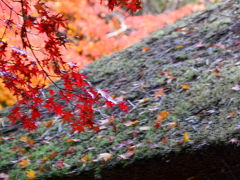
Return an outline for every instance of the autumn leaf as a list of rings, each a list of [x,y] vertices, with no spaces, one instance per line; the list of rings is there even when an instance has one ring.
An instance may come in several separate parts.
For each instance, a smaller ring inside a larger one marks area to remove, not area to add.
[[[99,153],[97,160],[104,159],[105,162],[110,160],[112,158],[112,154],[108,153],[101,153],[100,155]]]
[[[48,155],[49,158],[53,158],[57,156],[58,153],[57,152],[53,152]]]
[[[145,52],[150,50],[150,48],[146,47],[145,47],[141,49],[143,50],[141,51]]]
[[[20,141],[25,142],[29,141],[28,140],[28,137],[26,136],[22,136],[20,139]]]
[[[82,162],[85,163],[89,161],[91,156],[89,155],[91,154],[88,154],[83,157],[81,159]]]
[[[166,137],[165,135],[161,140],[162,145],[163,144],[167,144],[166,143],[168,139],[167,135]]]
[[[190,141],[189,138],[189,133],[188,132],[184,132],[183,141],[184,142],[189,142]]]
[[[29,167],[30,161],[27,159],[23,160],[22,159],[19,163],[20,168],[26,168],[28,165]]]
[[[123,124],[128,127],[129,126],[133,126],[139,123],[141,121],[138,120],[134,120],[136,121],[130,121]]]
[[[135,154],[135,150],[134,149],[130,149],[129,151],[123,154],[119,155],[120,158],[125,160],[128,159]]]
[[[172,128],[178,127],[178,123],[172,122],[170,122],[165,125],[172,127],[174,127]]]
[[[231,89],[235,91],[240,91],[240,86],[238,85],[235,86],[231,88]]]
[[[72,147],[68,149],[64,154],[71,154],[77,151],[77,148],[76,147]]]
[[[36,177],[36,172],[32,170],[27,170],[29,171],[26,171],[27,180],[34,180]]]
[[[162,89],[159,89],[155,91],[155,95],[154,95],[157,99],[157,97],[161,97],[165,95],[164,90],[164,88],[160,88]]]
[[[75,143],[80,141],[80,139],[67,139],[66,142],[71,142],[69,143],[74,142]]]
[[[167,118],[169,113],[167,112],[160,112],[157,116],[157,120],[160,121],[162,121]]]
[[[190,87],[188,84],[183,84],[182,83],[181,88],[186,90],[191,88]]]
[[[140,102],[138,103],[142,104],[150,100],[150,98],[144,98],[138,101]]]
[[[56,166],[58,169],[62,169],[64,166],[64,160],[58,160]]]
[[[0,173],[0,180],[9,180],[9,175],[4,173]]]
[[[146,131],[151,129],[151,127],[149,126],[143,126],[138,128],[140,129],[138,130],[142,131]]]

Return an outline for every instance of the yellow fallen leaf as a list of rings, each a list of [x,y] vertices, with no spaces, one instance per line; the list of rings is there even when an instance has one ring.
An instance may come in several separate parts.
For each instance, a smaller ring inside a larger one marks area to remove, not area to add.
[[[27,159],[23,160],[22,159],[19,163],[20,168],[26,168],[30,163],[31,162]]]
[[[183,89],[190,89],[190,86],[187,84],[182,84],[181,87]]]
[[[126,126],[132,126],[137,124],[141,121],[138,120],[134,120],[136,121],[130,121],[123,124]]]
[[[144,98],[138,101],[140,102],[138,103],[142,104],[150,100],[150,98]]]
[[[81,161],[84,163],[88,162],[90,159],[90,155],[88,154],[89,155],[85,155],[85,156],[81,158]]]
[[[26,136],[22,136],[20,139],[20,141],[25,142],[29,141],[28,140],[28,137]]]
[[[168,117],[168,112],[160,112],[157,116],[157,120],[160,121],[162,121]]]
[[[102,153],[98,155],[98,161],[100,159],[104,159],[104,161],[107,161],[111,159],[112,158],[112,154],[108,153]]]
[[[36,172],[32,170],[27,170],[29,171],[26,171],[27,180],[34,180],[36,177]]]
[[[189,142],[190,141],[189,138],[189,133],[188,132],[184,132],[183,141],[185,142]]]

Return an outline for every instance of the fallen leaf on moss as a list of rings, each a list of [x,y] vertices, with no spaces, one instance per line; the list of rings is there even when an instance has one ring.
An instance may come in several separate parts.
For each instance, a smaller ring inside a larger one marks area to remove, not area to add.
[[[27,159],[23,160],[22,159],[19,163],[20,168],[26,168],[28,165],[29,167],[30,161]]]
[[[189,133],[188,132],[184,132],[183,141],[185,142],[189,142],[190,141],[189,138]]]
[[[131,150],[123,154],[119,155],[120,158],[126,160],[124,159],[128,159],[135,154],[135,151],[136,150],[132,149]]]
[[[26,171],[27,180],[34,180],[36,177],[36,172],[32,170],[27,170],[29,171]]]
[[[188,84],[183,84],[182,83],[181,88],[186,90],[191,88],[190,87]]]
[[[136,121],[130,121],[123,124],[128,127],[128,126],[132,126],[137,124],[141,121],[138,120],[134,120]]]
[[[168,138],[169,137],[165,136],[161,139],[161,143],[164,144],[167,142]]]
[[[9,180],[9,175],[4,173],[0,173],[0,180]]]
[[[28,137],[26,136],[22,136],[20,139],[20,141],[25,142],[29,141],[28,140]]]
[[[107,161],[111,159],[112,158],[112,154],[108,153],[101,153],[100,155],[99,153],[97,160],[104,159],[104,161]]]
[[[90,159],[90,155],[89,154],[85,155],[85,156],[81,158],[81,161],[84,163],[88,162]]]
[[[151,127],[149,126],[143,126],[138,128],[140,129],[138,130],[142,131],[146,131],[151,129]]]
[[[157,120],[160,121],[162,121],[168,117],[168,112],[160,112],[157,116]]]
[[[79,139],[67,139],[66,142],[75,142],[73,143],[78,142],[81,140]]]
[[[235,91],[240,91],[240,86],[238,85],[235,86],[231,88],[231,89]]]
[[[165,95],[164,90],[164,88],[162,88],[157,90],[156,90],[154,95],[155,97],[155,98],[164,96]]]
[[[150,98],[144,98],[138,101],[140,102],[138,103],[142,104],[150,100]]]
[[[71,154],[77,151],[77,148],[76,147],[72,147],[68,149],[64,154]]]
[[[56,166],[58,169],[62,169],[64,166],[64,160],[58,160]]]

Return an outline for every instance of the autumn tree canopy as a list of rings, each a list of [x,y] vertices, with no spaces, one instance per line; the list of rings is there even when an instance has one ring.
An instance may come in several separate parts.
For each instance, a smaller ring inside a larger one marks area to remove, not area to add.
[[[74,63],[68,62],[67,64],[62,57],[61,48],[67,42],[66,38],[62,33],[66,27],[65,19],[62,15],[51,12],[46,3],[42,0],[34,1],[22,0],[9,2],[1,0],[2,13],[1,14],[1,25],[4,29],[1,33],[0,50],[0,74],[4,84],[18,99],[18,104],[12,110],[8,117],[13,123],[21,121],[25,129],[32,130],[37,128],[36,122],[42,118],[42,111],[47,111],[55,114],[63,118],[64,122],[69,123],[73,131],[84,131],[85,126],[98,131],[97,125],[93,121],[94,110],[93,106],[97,105],[101,107],[105,104],[107,108],[111,108],[116,105],[120,107],[123,111],[127,111],[128,109],[124,102],[118,102],[109,96],[105,91],[92,87],[90,83],[86,80],[86,76],[79,72],[78,66]],[[101,1],[102,4],[107,3],[108,9],[113,10],[115,6],[121,6],[132,13],[141,8],[140,0],[109,0],[107,1]],[[56,101],[55,96],[60,97],[63,102],[71,105],[71,108],[66,108],[60,103]],[[46,90],[46,81],[53,83],[56,89],[50,89]],[[54,82],[54,78],[57,78],[64,82],[64,87],[60,87],[57,83]],[[41,77],[41,81],[35,82]],[[29,109],[28,113],[25,109]]]

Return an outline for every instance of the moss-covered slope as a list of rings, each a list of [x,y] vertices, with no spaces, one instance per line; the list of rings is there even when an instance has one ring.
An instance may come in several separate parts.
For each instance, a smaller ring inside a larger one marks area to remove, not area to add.
[[[60,123],[61,119],[54,117],[45,120],[44,124],[48,127],[48,122],[55,124],[49,128],[43,126],[35,132],[28,132],[21,130],[10,132],[5,132],[0,139],[0,171],[10,175],[12,179],[26,179],[34,171],[39,179],[65,175],[73,176],[79,173],[76,179],[86,179],[91,177],[82,174],[81,173],[98,174],[101,169],[108,169],[103,171],[103,178],[107,179],[109,173],[115,177],[126,172],[120,179],[139,179],[154,178],[155,175],[162,172],[156,170],[159,166],[163,173],[168,167],[179,173],[174,177],[180,179],[187,179],[191,173],[181,176],[179,161],[188,163],[197,166],[196,156],[190,156],[192,152],[207,152],[209,146],[209,152],[213,152],[213,149],[230,148],[230,144],[234,144],[236,148],[220,154],[226,156],[231,154],[232,159],[239,157],[238,151],[240,124],[239,120],[240,114],[240,57],[240,31],[235,28],[239,20],[240,10],[239,2],[237,0],[216,5],[210,9],[196,14],[177,23],[157,31],[149,37],[129,48],[123,51],[101,59],[93,63],[83,70],[89,77],[94,86],[108,90],[118,98],[124,98],[129,104],[131,111],[127,114],[118,113],[115,117],[114,125],[116,126],[117,132],[109,124],[102,125],[102,130],[98,133],[87,132],[72,135],[67,132],[65,125]],[[96,116],[96,121],[103,123],[112,112],[105,111]],[[161,121],[161,112],[168,112],[168,117]],[[235,176],[225,163],[228,172],[233,180]],[[159,128],[154,127],[158,118],[161,123]],[[143,176],[144,169],[153,176]],[[162,176],[155,176],[155,178],[172,179],[163,176]],[[170,161],[171,166],[166,166],[166,162]],[[118,167],[127,166],[121,171]],[[24,167],[23,159],[28,161]],[[196,163],[191,162],[195,157]],[[213,157],[217,156],[214,150]],[[183,157],[182,152],[187,152]],[[210,156],[208,162],[212,161]]]

